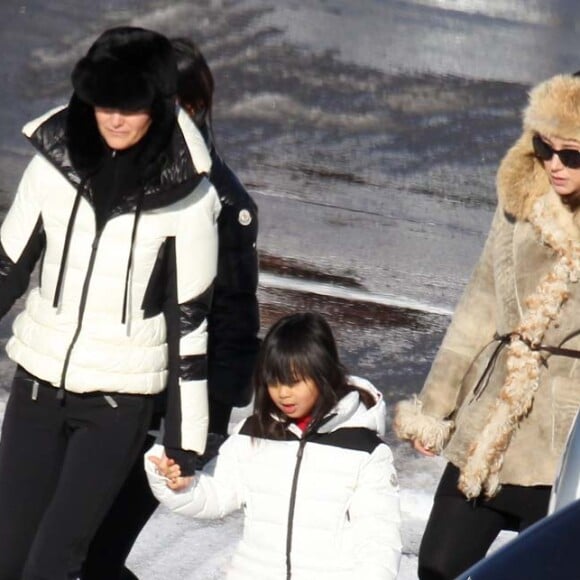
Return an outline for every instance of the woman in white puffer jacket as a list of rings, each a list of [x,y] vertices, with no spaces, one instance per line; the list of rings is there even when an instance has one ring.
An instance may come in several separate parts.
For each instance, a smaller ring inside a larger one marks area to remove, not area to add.
[[[306,313],[281,318],[268,332],[259,355],[255,376],[255,410],[222,446],[218,457],[194,478],[182,477],[179,465],[163,456],[161,447],[152,449],[145,466],[155,496],[174,512],[198,518],[218,518],[242,507],[245,513],[244,533],[227,574],[229,580],[271,580],[281,578],[296,580],[350,579],[383,580],[395,579],[398,570],[401,548],[398,485],[390,450],[380,437],[384,432],[386,411],[382,396],[368,381],[347,376],[339,360],[331,330],[321,315]]]
[[[207,401],[207,327],[218,257],[217,219],[222,205],[215,189],[206,177],[212,163],[202,136],[185,113],[176,114],[177,68],[171,43],[165,36],[145,28],[122,26],[104,31],[75,65],[71,77],[73,91],[68,106],[55,109],[26,125],[23,132],[37,152],[23,173],[16,195],[0,228],[0,318],[28,288],[36,266],[37,275],[5,349],[17,366],[3,420],[0,447],[0,580],[62,579],[79,577],[93,535],[118,494],[134,462],[142,454],[153,411],[161,397],[165,402],[165,451],[188,471],[205,448],[208,424]]]

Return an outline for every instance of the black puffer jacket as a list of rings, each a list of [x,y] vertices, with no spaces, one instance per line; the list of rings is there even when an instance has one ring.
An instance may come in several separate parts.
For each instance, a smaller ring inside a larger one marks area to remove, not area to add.
[[[258,271],[257,237],[258,233],[258,209],[255,203],[237,177],[216,151],[206,129],[201,131],[210,149],[212,162],[210,180],[217,191],[222,207],[218,220],[219,253],[218,258],[218,272],[214,287],[213,304],[209,315],[208,372],[208,387],[210,396],[228,405],[241,406],[248,404],[251,398],[251,376],[259,344],[259,311],[257,299]]]

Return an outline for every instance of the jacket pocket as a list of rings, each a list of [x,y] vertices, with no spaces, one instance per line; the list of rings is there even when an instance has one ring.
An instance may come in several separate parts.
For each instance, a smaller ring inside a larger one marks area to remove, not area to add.
[[[580,404],[580,388],[577,377],[575,379],[564,377],[553,377],[551,388],[552,404],[552,450],[559,454],[562,451],[568,435],[570,428]]]

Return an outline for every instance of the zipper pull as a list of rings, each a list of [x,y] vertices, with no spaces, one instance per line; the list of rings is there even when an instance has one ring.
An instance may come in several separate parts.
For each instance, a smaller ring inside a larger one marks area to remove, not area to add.
[[[112,396],[108,395],[104,395],[104,398],[107,403],[114,409],[118,408],[118,404]]]
[[[297,458],[301,459],[303,455],[304,449],[306,442],[307,442],[305,438],[302,438],[300,441],[299,447],[297,453]]]

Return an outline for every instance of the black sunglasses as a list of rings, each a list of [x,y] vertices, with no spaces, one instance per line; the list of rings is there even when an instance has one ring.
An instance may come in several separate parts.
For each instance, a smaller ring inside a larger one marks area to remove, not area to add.
[[[562,164],[567,167],[572,169],[576,169],[580,168],[580,151],[571,149],[567,149],[555,150],[538,135],[533,135],[533,147],[534,153],[541,161],[550,161],[555,153],[558,156]]]

